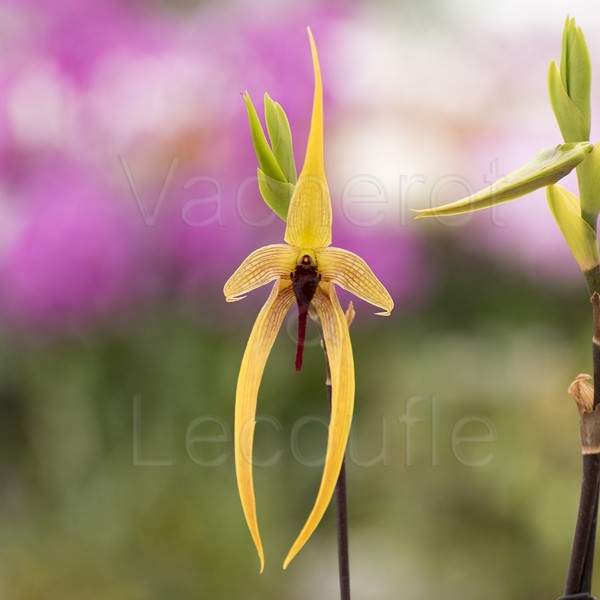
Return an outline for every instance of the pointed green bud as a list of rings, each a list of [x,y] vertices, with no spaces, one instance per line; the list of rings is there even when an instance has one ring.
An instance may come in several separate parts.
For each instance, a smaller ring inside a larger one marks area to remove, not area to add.
[[[581,217],[579,199],[560,185],[550,185],[547,189],[547,199],[553,215],[574,257],[584,273],[593,269],[600,264],[600,258],[596,233],[592,227]]]
[[[589,142],[563,144],[553,147],[545,148],[536,155],[533,160],[521,168],[500,179],[490,186],[461,200],[438,207],[414,211],[419,213],[416,218],[434,216],[442,216],[455,215],[479,210],[521,197],[538,189],[555,183],[564,177],[574,168],[583,161],[587,153],[591,151],[593,147]]]
[[[295,184],[297,180],[297,175],[295,162],[293,153],[291,129],[287,117],[280,104],[273,101],[266,93],[264,99],[265,113],[267,128],[272,147],[273,153],[288,183]]]
[[[286,221],[290,202],[295,186],[294,184],[280,181],[268,176],[259,168],[257,171],[259,189],[263,198],[267,204],[282,220]]]
[[[253,143],[259,164],[260,169],[271,177],[283,182],[287,181],[269,145],[257,113],[247,91],[244,95],[250,125],[250,129]]]
[[[270,146],[249,94],[245,91],[244,98],[248,114],[252,139],[259,165],[258,172],[258,181],[261,194],[268,206],[285,221],[287,216],[291,194],[297,180],[296,168],[293,153],[291,131],[287,117],[281,106],[265,94],[264,100],[266,124],[271,144]]]
[[[589,140],[591,117],[590,100],[591,78],[591,63],[589,53],[583,32],[576,25],[574,18],[567,17],[563,33],[560,70],[553,60],[550,65],[548,76],[549,93],[551,104],[565,142],[573,142]]]

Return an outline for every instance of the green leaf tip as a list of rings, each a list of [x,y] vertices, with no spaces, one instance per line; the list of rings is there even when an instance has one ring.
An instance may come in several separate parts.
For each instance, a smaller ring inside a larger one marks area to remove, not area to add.
[[[577,27],[574,17],[567,17],[563,31],[560,66],[559,68],[553,60],[550,65],[548,76],[548,86],[551,105],[565,142],[571,142],[589,140],[591,117],[590,95],[591,87],[591,61],[586,41],[581,28]]]
[[[248,114],[252,139],[257,158],[261,169],[270,176],[280,181],[285,181],[285,177],[268,142],[262,126],[249,94],[245,91],[244,98]]]
[[[255,152],[259,163],[258,172],[259,189],[264,200],[271,209],[281,218],[285,221],[287,214],[292,191],[297,180],[296,168],[293,153],[291,132],[288,119],[281,106],[266,94],[264,98],[265,119],[269,136],[268,140],[255,108],[249,94],[245,91],[244,98],[248,114],[251,135]]]
[[[285,178],[288,183],[295,184],[297,180],[297,172],[293,153],[291,129],[286,115],[280,104],[272,100],[266,92],[264,98],[265,115],[269,137],[272,145],[273,153],[282,171]]]
[[[560,185],[550,185],[547,189],[547,200],[553,215],[575,259],[584,273],[593,269],[600,264],[597,236],[594,230],[580,214],[580,204],[577,197]]]
[[[456,215],[480,210],[521,197],[538,189],[555,183],[564,177],[574,168],[583,161],[587,153],[592,151],[593,146],[588,142],[577,142],[564,144],[543,149],[526,165],[502,178],[488,187],[478,192],[458,201],[429,209],[415,210],[418,214],[415,218]]]

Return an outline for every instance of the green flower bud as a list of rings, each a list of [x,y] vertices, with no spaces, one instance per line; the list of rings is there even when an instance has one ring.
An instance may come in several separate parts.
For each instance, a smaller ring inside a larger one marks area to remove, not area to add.
[[[567,17],[563,33],[560,70],[554,61],[550,64],[548,76],[549,95],[553,110],[565,142],[589,141],[591,117],[590,100],[591,76],[591,63],[589,53],[585,39],[581,29],[577,27],[573,18]]]
[[[265,94],[264,100],[266,124],[271,144],[270,146],[249,94],[245,92],[244,97],[248,114],[252,139],[259,165],[258,172],[259,189],[263,198],[269,207],[282,219],[286,220],[291,197],[297,178],[296,168],[293,153],[291,131],[287,117],[281,106]]]
[[[287,181],[291,184],[295,184],[297,180],[297,175],[295,162],[293,153],[291,129],[286,115],[280,104],[273,101],[266,93],[264,97],[265,114],[268,132],[274,155]]]

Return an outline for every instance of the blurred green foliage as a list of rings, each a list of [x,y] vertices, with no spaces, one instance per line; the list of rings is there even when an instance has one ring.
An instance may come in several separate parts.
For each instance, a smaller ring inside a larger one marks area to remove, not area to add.
[[[230,306],[216,319],[199,320],[193,313],[164,306],[140,313],[125,324],[62,338],[33,338],[5,331],[0,370],[0,523],[3,533],[0,549],[0,597],[27,600],[68,598],[146,600],[174,598],[335,598],[337,579],[334,517],[331,512],[296,563],[284,573],[277,562],[308,513],[319,481],[326,431],[318,419],[327,417],[321,352],[316,345],[308,348],[303,373],[293,371],[294,340],[283,332],[268,365],[259,400],[259,414],[272,420],[258,422],[255,457],[274,464],[255,468],[259,515],[265,534],[267,565],[262,577],[243,520],[235,484],[231,435],[235,379],[251,320],[228,328]],[[353,590],[357,597],[482,598],[553,597],[561,587],[576,513],[579,479],[577,411],[564,391],[572,378],[589,367],[586,289],[560,293],[537,287],[482,262],[466,272],[450,267],[465,259],[441,243],[436,258],[441,273],[439,290],[429,304],[383,324],[361,303],[353,333],[357,370],[357,405],[348,463]],[[453,448],[457,427],[462,441]]]

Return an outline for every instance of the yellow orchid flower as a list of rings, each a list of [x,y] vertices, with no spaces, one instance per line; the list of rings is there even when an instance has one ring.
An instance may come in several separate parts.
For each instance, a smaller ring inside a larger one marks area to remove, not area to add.
[[[300,371],[308,310],[312,305],[319,317],[331,372],[332,390],[331,413],[324,470],[314,507],[284,562],[284,570],[316,529],[332,497],[343,460],[350,428],[354,401],[354,364],[347,322],[335,291],[335,283],[384,311],[377,314],[389,315],[393,307],[392,298],[363,259],[348,251],[330,246],[332,217],[330,197],[324,169],[322,84],[317,52],[312,33],[308,28],[314,68],[315,84],[312,118],[304,165],[290,200],[284,239],[286,243],[262,247],[250,254],[225,284],[224,293],[228,302],[240,300],[248,292],[275,280],[274,286],[253,327],[242,361],[237,384],[235,412],[235,459],[237,480],[243,511],[260,559],[260,571],[264,566],[264,557],[257,519],[252,469],[252,452],[258,391],[267,359],[287,311],[296,301],[299,311],[298,345],[296,355],[296,368]]]

